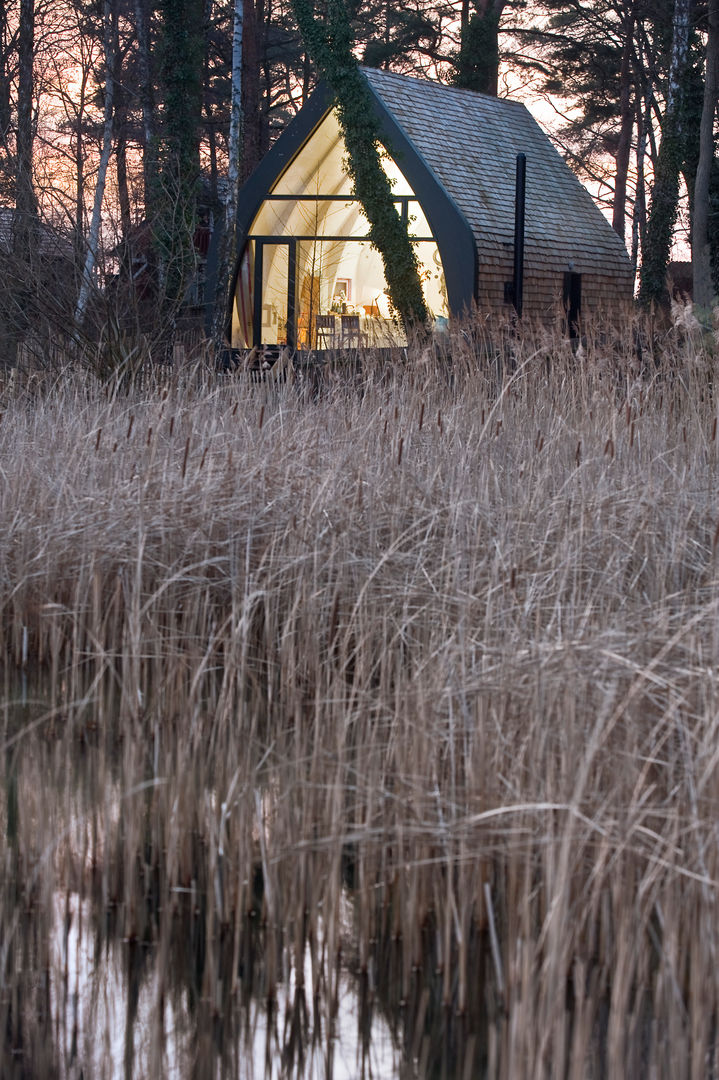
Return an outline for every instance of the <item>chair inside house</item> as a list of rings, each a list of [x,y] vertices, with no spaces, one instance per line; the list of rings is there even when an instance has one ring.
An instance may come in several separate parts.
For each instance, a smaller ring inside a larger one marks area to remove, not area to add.
[[[317,315],[315,319],[316,342],[318,349],[324,349],[333,347],[335,343],[336,327],[336,319],[332,313],[327,315]]]
[[[361,342],[360,320],[360,316],[356,314],[343,314],[341,317],[341,343],[342,347],[360,346]]]

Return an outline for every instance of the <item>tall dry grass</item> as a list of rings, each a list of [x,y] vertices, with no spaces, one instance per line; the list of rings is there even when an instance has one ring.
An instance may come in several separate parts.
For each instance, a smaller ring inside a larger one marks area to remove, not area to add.
[[[653,356],[637,354],[637,326],[591,330],[579,353],[549,331],[490,339],[473,327],[458,332],[444,361],[420,352],[395,367],[368,360],[361,375],[335,370],[281,384],[188,371],[140,390],[98,384],[68,372],[52,384],[6,382],[0,408],[0,653],[5,657],[2,726],[6,788],[0,916],[0,1073],[73,1076],[115,1053],[99,988],[81,1007],[68,1005],[80,960],[68,960],[71,929],[82,917],[98,957],[114,949],[123,958],[124,1075],[162,1075],[171,1068],[165,1019],[168,999],[186,1012],[183,1076],[250,1075],[250,1002],[266,1003],[266,1062],[276,1075],[308,1075],[314,1031],[330,1077],[342,973],[355,973],[361,1051],[355,1075],[370,1075],[373,1017],[383,1016],[393,1032],[395,1075],[522,1078],[650,1076],[693,1080],[717,1075],[719,984],[719,647],[717,417],[712,350],[683,332],[670,333]]]

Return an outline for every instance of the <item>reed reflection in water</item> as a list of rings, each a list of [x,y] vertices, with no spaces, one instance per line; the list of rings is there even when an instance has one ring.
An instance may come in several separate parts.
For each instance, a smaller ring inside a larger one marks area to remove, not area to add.
[[[5,790],[6,866],[2,927],[7,976],[2,1000],[8,1036],[4,1049],[2,1076],[95,1077],[266,1077],[397,1077],[415,1075],[459,1076],[448,1010],[440,1005],[442,983],[431,955],[408,967],[396,905],[377,890],[376,938],[358,942],[356,845],[338,833],[336,854],[327,859],[327,837],[293,852],[279,850],[272,831],[282,784],[266,750],[259,753],[250,801],[246,876],[238,880],[239,865],[217,847],[214,858],[196,827],[199,806],[221,823],[228,810],[209,785],[200,793],[200,780],[223,773],[218,759],[186,761],[175,777],[151,774],[159,759],[154,744],[128,743],[115,716],[103,730],[97,717],[114,705],[112,689],[101,709],[84,694],[79,704],[48,705],[47,687],[40,678],[32,692],[9,693],[4,709],[6,754]],[[297,906],[299,880],[318,899],[312,910]],[[268,881],[283,892],[280,920],[268,890]],[[465,1048],[464,1061],[472,1062],[475,1038]],[[327,878],[330,861],[336,880]]]
[[[98,942],[92,935],[90,905],[73,896],[58,894],[52,928],[51,977],[52,1024],[59,1037],[60,1076],[102,1076],[110,1078],[145,1077],[231,1076],[245,1079],[298,1075],[313,1080],[332,1075],[337,1080],[362,1076],[387,1077],[398,1075],[399,1056],[386,1021],[375,1015],[370,1030],[361,1030],[358,980],[345,971],[340,974],[332,1038],[328,1037],[321,1008],[314,1019],[294,970],[289,970],[287,985],[279,984],[275,1003],[247,997],[228,1005],[242,1017],[225,1017],[220,1010],[228,1007],[219,993],[212,1009],[190,1009],[188,989],[180,985],[162,993],[162,979],[153,950],[130,941]],[[197,1027],[202,1023],[210,1024],[211,1038],[202,1037]],[[310,981],[309,958],[302,976],[305,986]]]

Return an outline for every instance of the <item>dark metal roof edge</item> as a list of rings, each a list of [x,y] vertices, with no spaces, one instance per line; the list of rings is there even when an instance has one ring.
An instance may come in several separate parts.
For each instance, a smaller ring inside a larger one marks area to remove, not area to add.
[[[333,106],[333,95],[327,83],[320,82],[306,103],[280,135],[245,183],[239,193],[237,221],[238,239],[243,240],[263,200],[270,189],[279,179]]]
[[[229,336],[231,330],[233,304],[241,258],[243,254],[250,226],[267,194],[279,179],[333,106],[333,93],[326,83],[320,82],[306,103],[285,129],[245,182],[238,195],[236,246],[237,258],[232,273],[229,310],[227,314],[226,327]]]
[[[409,182],[428,220],[442,259],[450,310],[454,314],[462,314],[470,310],[477,293],[477,249],[473,230],[452,196],[402,127],[400,121],[370,81],[366,79],[382,129],[383,144]]]

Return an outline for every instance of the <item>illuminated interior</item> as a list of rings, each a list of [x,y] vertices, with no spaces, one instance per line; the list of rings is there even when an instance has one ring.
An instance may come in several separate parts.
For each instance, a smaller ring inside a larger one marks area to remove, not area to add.
[[[381,256],[367,241],[368,223],[358,201],[349,194],[350,184],[344,166],[346,152],[335,113],[329,112],[270,191],[252,222],[238,277],[232,323],[232,345],[238,348],[285,344],[302,349],[360,346],[386,347],[405,344],[405,337],[388,300]],[[398,211],[406,222],[416,247],[426,303],[437,327],[445,326],[449,311],[440,253],[420,204],[395,161],[384,155],[383,166],[391,181]]]

